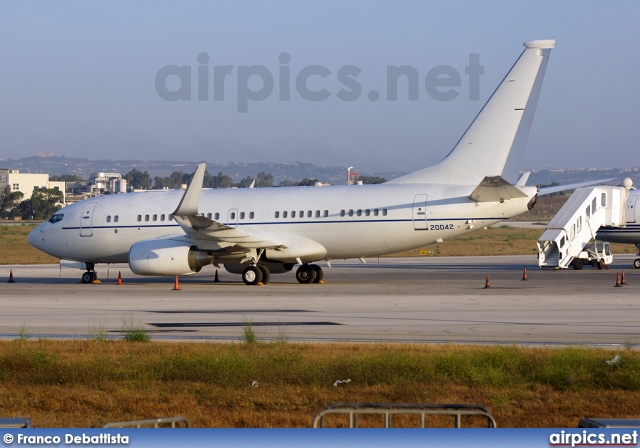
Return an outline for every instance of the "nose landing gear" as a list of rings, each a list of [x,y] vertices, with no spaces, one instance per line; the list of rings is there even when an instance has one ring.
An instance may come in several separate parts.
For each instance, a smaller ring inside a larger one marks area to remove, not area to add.
[[[90,283],[95,283],[99,282],[96,271],[95,271],[93,263],[85,263],[87,271],[83,274],[81,278],[81,282],[85,284]]]
[[[304,284],[319,283],[323,282],[323,272],[322,268],[316,265],[312,264],[303,264],[297,269],[296,274],[296,278],[299,283]]]

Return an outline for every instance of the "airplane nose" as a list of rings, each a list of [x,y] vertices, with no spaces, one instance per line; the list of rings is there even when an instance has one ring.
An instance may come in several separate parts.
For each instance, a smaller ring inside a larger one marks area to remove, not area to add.
[[[42,230],[41,226],[38,226],[28,234],[27,238],[29,243],[30,244],[35,247],[39,249],[41,249],[41,245],[42,241],[42,234],[43,230]]]

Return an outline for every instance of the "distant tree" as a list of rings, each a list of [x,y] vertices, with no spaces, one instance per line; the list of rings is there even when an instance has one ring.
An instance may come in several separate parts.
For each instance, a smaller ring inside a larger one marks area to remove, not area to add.
[[[287,187],[296,186],[300,185],[298,181],[288,180],[282,180],[284,181],[280,181],[279,185],[282,187]]]
[[[274,180],[272,174],[270,173],[267,174],[263,172],[261,172],[257,175],[256,180],[256,187],[272,187],[274,182]]]
[[[83,180],[80,176],[71,174],[62,174],[64,175],[56,176],[50,176],[50,181],[72,182],[82,182],[86,180],[84,178]]]
[[[207,171],[205,171],[203,186],[206,188],[228,188],[232,186],[233,182],[230,176],[225,175],[220,171],[216,177],[212,175]]]
[[[359,179],[364,184],[381,184],[387,182],[387,179],[383,177],[377,176],[360,176]]]
[[[12,191],[11,186],[7,185],[0,195],[0,216],[3,218],[12,218],[16,216],[20,216],[19,210],[17,209],[17,205],[21,202],[24,195],[21,191]]]
[[[318,180],[314,178],[305,178],[296,185],[301,186],[315,186],[315,183],[319,181]]]
[[[47,219],[56,211],[61,208],[64,196],[62,191],[55,189],[34,189],[30,199],[22,201],[17,207],[23,219],[27,220],[32,219],[40,220]]]
[[[151,177],[147,171],[142,172],[134,168],[126,174],[122,176],[127,182],[130,187],[136,189],[140,189],[151,188],[152,184],[152,180]]]
[[[234,185],[240,188],[247,188],[254,182],[254,178],[251,176],[246,176],[246,177],[242,179],[236,184]]]

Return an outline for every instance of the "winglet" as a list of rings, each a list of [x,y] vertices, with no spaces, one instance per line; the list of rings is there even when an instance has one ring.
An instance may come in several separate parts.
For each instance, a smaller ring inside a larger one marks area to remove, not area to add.
[[[198,165],[189,185],[186,190],[178,206],[173,215],[178,216],[197,215],[198,211],[206,164],[203,163]]]

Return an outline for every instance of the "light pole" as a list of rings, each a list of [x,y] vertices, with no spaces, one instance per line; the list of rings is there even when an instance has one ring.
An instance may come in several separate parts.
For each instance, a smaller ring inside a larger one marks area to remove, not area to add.
[[[353,169],[353,167],[351,166],[347,169],[348,175],[347,184],[350,185],[352,184],[351,177],[351,169]]]

